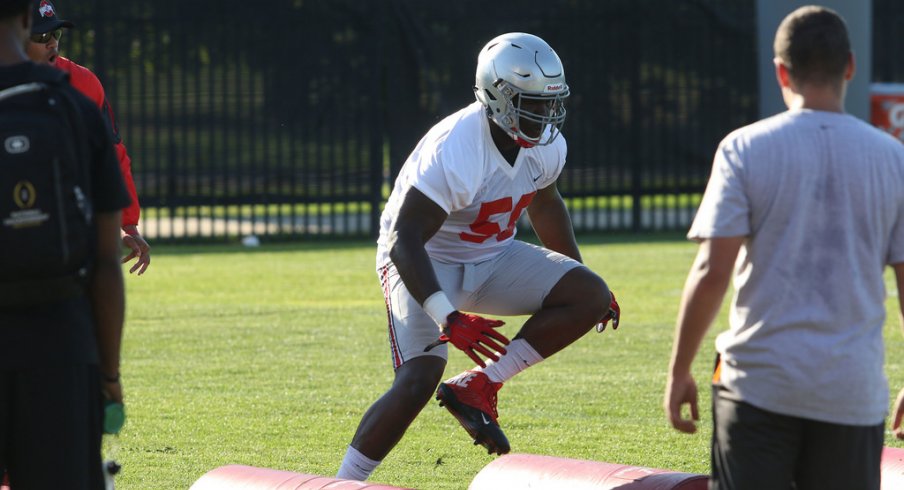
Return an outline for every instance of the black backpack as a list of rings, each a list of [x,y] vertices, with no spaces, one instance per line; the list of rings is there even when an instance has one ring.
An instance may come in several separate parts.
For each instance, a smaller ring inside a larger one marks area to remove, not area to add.
[[[0,214],[0,307],[29,306],[78,296],[85,293],[94,241],[89,159],[78,107],[70,94],[62,88],[69,83],[64,72],[34,70],[42,79],[0,91]]]

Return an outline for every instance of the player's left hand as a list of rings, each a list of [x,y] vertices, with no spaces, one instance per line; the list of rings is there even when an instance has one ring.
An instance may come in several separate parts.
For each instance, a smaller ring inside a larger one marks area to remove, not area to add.
[[[614,293],[610,291],[611,300],[608,311],[595,327],[599,334],[605,330],[609,321],[612,321],[612,329],[615,330],[618,328],[620,320],[620,307],[617,302]]]
[[[150,264],[151,259],[150,254],[150,247],[140,233],[135,225],[122,226],[123,233],[122,238],[123,245],[130,250],[130,253],[122,259],[121,263],[126,263],[137,257],[136,263],[130,268],[129,272],[134,274],[137,270],[139,276],[143,274]]]

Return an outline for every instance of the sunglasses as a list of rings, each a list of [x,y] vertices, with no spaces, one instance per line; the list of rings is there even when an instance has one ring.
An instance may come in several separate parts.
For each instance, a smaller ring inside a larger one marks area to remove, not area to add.
[[[61,38],[63,32],[62,29],[56,29],[56,30],[40,34],[36,34],[32,35],[30,39],[33,43],[42,44],[46,44],[50,42],[51,38],[58,40]]]

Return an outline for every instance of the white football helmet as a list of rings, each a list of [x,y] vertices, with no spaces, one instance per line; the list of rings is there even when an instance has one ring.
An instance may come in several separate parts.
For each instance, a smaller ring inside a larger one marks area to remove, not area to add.
[[[484,46],[479,55],[476,73],[475,96],[486,108],[491,119],[522,146],[548,145],[558,136],[566,116],[564,101],[570,93],[565,79],[563,66],[558,56],[548,44],[539,37],[524,33],[508,33],[496,37]],[[530,126],[538,126],[540,131],[530,131],[533,135],[526,134],[521,126],[524,121]],[[532,107],[545,107],[544,111],[537,113],[522,108],[526,105]]]

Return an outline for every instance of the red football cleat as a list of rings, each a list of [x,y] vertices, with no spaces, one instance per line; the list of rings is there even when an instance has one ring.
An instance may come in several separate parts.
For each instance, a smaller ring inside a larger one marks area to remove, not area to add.
[[[495,453],[500,455],[510,452],[510,444],[498,424],[497,399],[497,393],[504,383],[493,383],[483,372],[475,371],[466,371],[441,383],[438,388],[436,398],[459,422],[474,440],[474,444],[482,444],[490,454]]]

